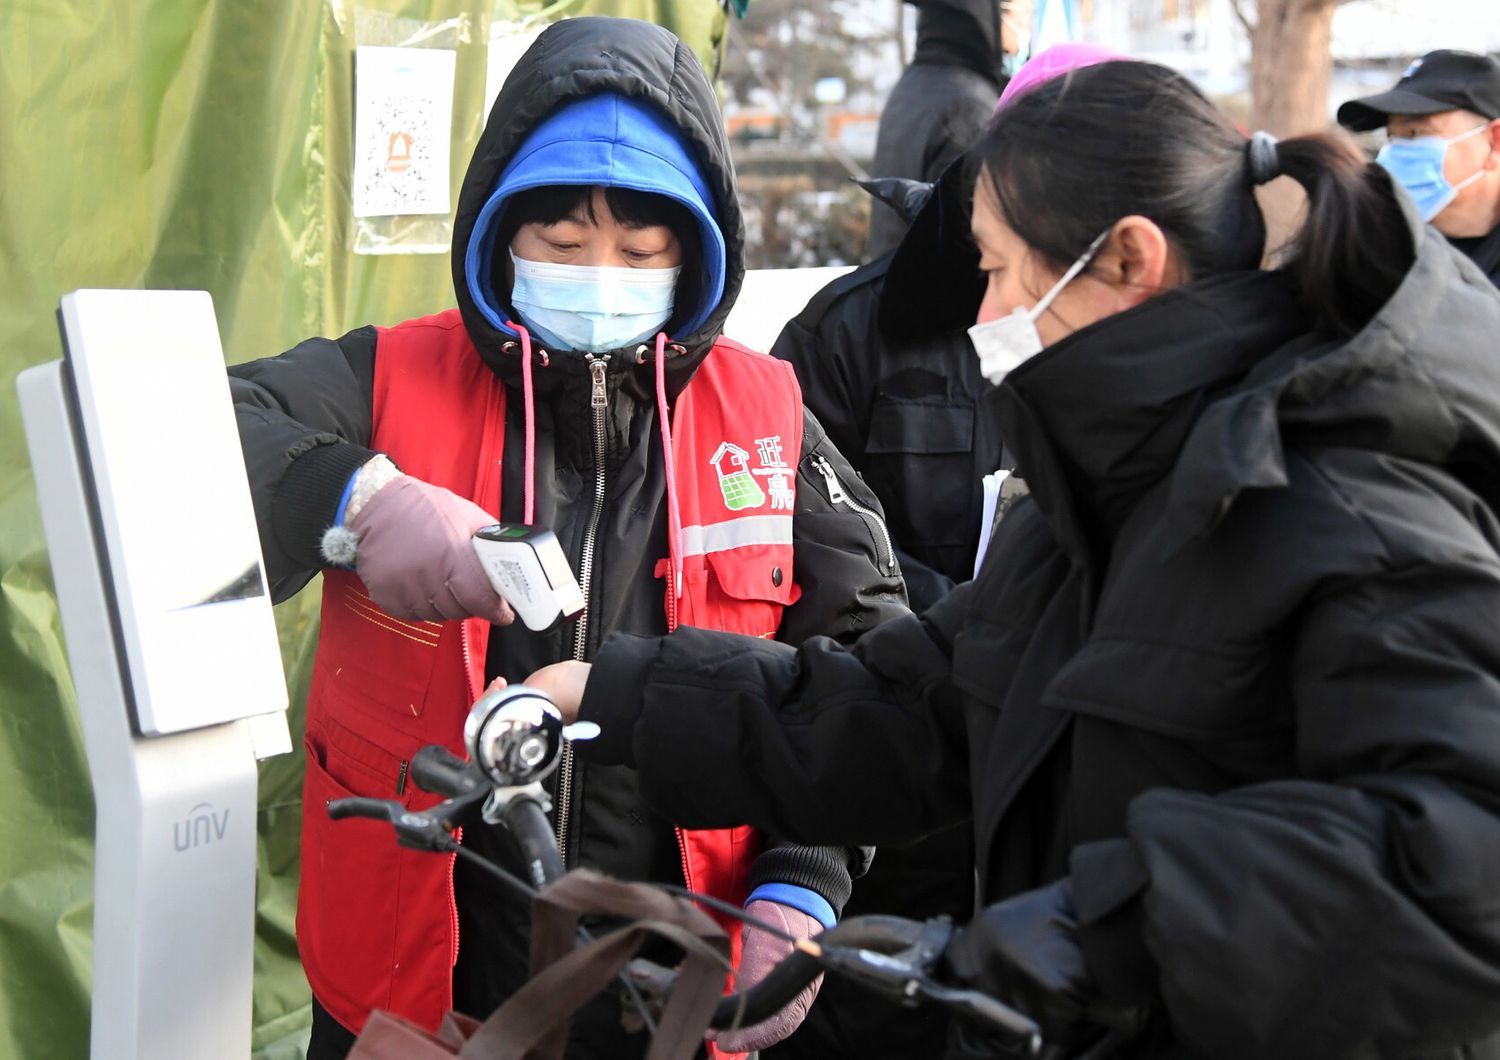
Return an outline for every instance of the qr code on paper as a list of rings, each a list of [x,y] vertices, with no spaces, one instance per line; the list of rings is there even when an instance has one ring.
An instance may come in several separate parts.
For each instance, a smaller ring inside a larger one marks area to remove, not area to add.
[[[447,213],[449,208],[449,129],[452,101],[451,63],[434,65],[428,57],[451,56],[448,52],[375,48],[361,50],[357,91],[353,199],[355,216]]]
[[[409,214],[430,212],[433,199],[433,144],[430,134],[436,102],[430,98],[385,99],[387,107],[376,110],[371,119],[369,134],[360,136],[362,155],[356,166],[359,182],[356,191],[357,200],[370,207],[373,214]]]

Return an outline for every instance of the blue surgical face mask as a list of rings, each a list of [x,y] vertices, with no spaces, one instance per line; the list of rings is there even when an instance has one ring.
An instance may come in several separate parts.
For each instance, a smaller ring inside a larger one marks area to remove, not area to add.
[[[546,347],[554,351],[603,352],[642,343],[653,337],[672,315],[679,268],[658,269],[582,266],[536,262],[512,254],[514,280],[510,300],[522,324]]]
[[[1485,171],[1483,167],[1456,185],[1450,183],[1444,173],[1446,153],[1451,144],[1470,138],[1490,128],[1487,123],[1451,138],[1433,136],[1390,140],[1380,150],[1377,160],[1412,197],[1424,221],[1430,221],[1451,203],[1462,189],[1480,178]]]

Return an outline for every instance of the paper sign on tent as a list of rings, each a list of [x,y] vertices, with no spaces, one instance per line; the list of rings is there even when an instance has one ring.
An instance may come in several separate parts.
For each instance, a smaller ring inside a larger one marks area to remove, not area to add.
[[[453,50],[362,46],[356,49],[356,87],[353,210],[355,217],[434,214],[447,214],[450,210],[451,124],[456,56]]]

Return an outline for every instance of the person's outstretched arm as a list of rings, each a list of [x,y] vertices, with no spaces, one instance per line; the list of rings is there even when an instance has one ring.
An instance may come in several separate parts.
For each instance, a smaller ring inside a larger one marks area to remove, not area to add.
[[[268,576],[276,602],[289,598],[326,564],[319,551],[323,532],[332,524],[349,478],[375,455],[370,448],[376,330],[367,326],[336,339],[310,338],[282,355],[232,366],[229,370],[231,392]]]
[[[957,618],[965,612],[965,585],[923,618],[908,614],[879,626],[848,649],[823,636],[795,648],[765,640],[686,627],[663,639],[616,634],[606,640],[595,660],[577,710],[580,717],[600,723],[602,735],[579,748],[592,759],[634,766],[648,801],[686,827],[721,827],[746,822],[805,843],[874,843],[909,840],[969,815],[968,766],[962,709],[949,679],[951,640]]]

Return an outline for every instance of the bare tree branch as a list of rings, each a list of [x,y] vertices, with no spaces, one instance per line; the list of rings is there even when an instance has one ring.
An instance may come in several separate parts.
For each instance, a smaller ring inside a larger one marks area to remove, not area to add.
[[[730,48],[742,59],[754,78],[768,93],[777,112],[792,128],[796,129],[814,143],[818,149],[836,161],[856,181],[869,180],[869,173],[837,145],[819,134],[817,130],[806,127],[799,119],[783,88],[772,81],[752,53],[736,40],[730,41]]]
[[[1255,30],[1255,24],[1249,19],[1242,5],[1244,0],[1229,0],[1230,6],[1236,18],[1240,23],[1248,35],[1253,37]]]

